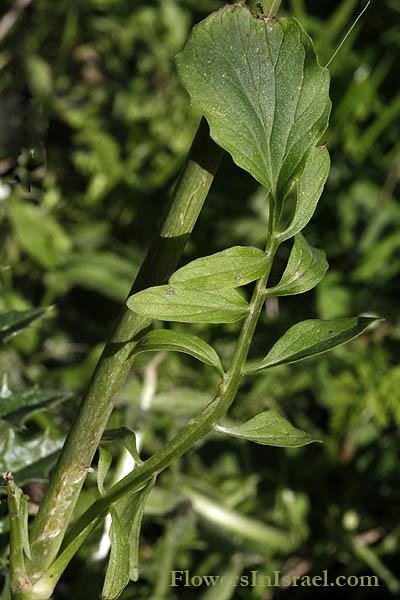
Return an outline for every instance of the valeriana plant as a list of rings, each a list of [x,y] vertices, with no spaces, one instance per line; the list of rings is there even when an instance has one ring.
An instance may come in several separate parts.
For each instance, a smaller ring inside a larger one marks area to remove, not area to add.
[[[242,3],[224,6],[194,28],[183,51],[177,57],[177,69],[194,105],[204,116],[162,225],[135,282],[116,329],[104,351],[52,475],[45,496],[28,536],[27,500],[9,472],[4,474],[10,513],[10,570],[12,597],[17,600],[47,600],[63,572],[82,543],[107,514],[111,514],[111,552],[103,590],[104,598],[116,598],[130,581],[139,579],[138,547],[141,523],[146,501],[159,473],[213,430],[264,445],[288,447],[301,446],[317,440],[294,426],[272,409],[230,428],[219,424],[233,402],[244,377],[275,366],[299,361],[328,351],[360,335],[375,319],[359,317],[322,321],[314,319],[295,324],[279,339],[265,344],[271,348],[259,360],[246,360],[265,299],[304,293],[315,287],[323,278],[328,267],[324,252],[309,246],[301,232],[312,217],[329,173],[330,159],[322,138],[327,127],[331,107],[328,70],[319,65],[311,39],[294,18],[275,18],[279,3],[275,0],[258,7],[258,14]],[[163,447],[142,463],[137,453],[134,435],[127,430],[107,431],[105,439],[123,437],[135,460],[135,467],[129,475],[105,491],[103,484],[110,462],[108,453],[101,449],[99,455],[98,478],[99,497],[66,531],[77,499],[117,397],[135,357],[142,352],[165,350],[184,352],[215,368],[222,377],[213,400]],[[237,165],[251,174],[265,189],[265,210],[270,213],[264,248],[234,246],[195,260],[176,270],[182,251],[204,202],[223,151],[229,152]],[[190,332],[180,333],[166,328],[148,331],[152,319],[189,323],[229,323],[243,321],[228,368],[224,368],[214,348]],[[279,244],[294,238],[288,262],[278,285],[268,286],[269,276]],[[2,334],[11,333],[42,313],[4,315]],[[250,300],[239,288],[253,283]]]

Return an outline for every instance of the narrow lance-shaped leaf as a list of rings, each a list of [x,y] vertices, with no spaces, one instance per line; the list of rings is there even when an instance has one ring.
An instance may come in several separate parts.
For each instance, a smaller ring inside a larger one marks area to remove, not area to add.
[[[234,162],[249,172],[281,202],[301,174],[310,149],[315,146],[327,127],[331,105],[328,94],[329,73],[318,64],[311,40],[296,20],[291,18],[272,19],[258,18],[243,4],[227,6],[212,14],[194,28],[184,49],[177,57],[177,65],[181,79],[190,95],[193,105],[207,117],[212,138],[232,155]]]
[[[139,492],[138,504],[137,509],[132,522],[130,532],[130,555],[129,559],[130,565],[130,579],[137,581],[139,577],[139,546],[141,526],[143,518],[145,506],[150,493],[156,481],[156,475],[149,482],[145,489]]]
[[[313,215],[322,192],[330,170],[330,159],[329,154],[326,148],[322,146],[312,148],[307,158],[304,170],[301,175],[296,184],[296,197],[293,215],[290,222],[285,229],[277,234],[277,239],[282,242],[298,234],[307,224]]]
[[[276,411],[272,409],[259,414],[243,424],[235,427],[225,427],[217,425],[215,428],[219,432],[228,434],[235,437],[246,439],[259,444],[280,447],[296,447],[320,441],[307,433],[294,427]]]
[[[135,349],[135,355],[143,352],[164,350],[181,352],[191,355],[204,363],[215,367],[222,376],[224,372],[219,358],[214,349],[200,338],[191,334],[175,332],[171,330],[159,329],[149,332],[141,338]]]
[[[290,328],[275,344],[263,360],[249,362],[245,369],[244,373],[254,373],[261,370],[288,363],[292,363],[326,352],[343,344],[355,338],[364,332],[370,324],[381,319],[363,317],[352,317],[330,320],[308,320],[298,323]]]
[[[307,292],[316,286],[323,279],[328,268],[325,252],[310,246],[300,232],[295,238],[293,246],[287,266],[278,285],[267,289],[266,294],[267,297],[292,295]]]
[[[112,460],[112,456],[106,449],[99,445],[99,455],[97,473],[97,484],[100,494],[104,494],[104,481],[108,471],[111,465]]]
[[[48,307],[46,308],[41,308],[22,311],[18,311],[14,310],[0,315],[0,346],[42,316],[52,308]]]
[[[116,599],[126,586],[129,581],[129,542],[128,533],[125,528],[116,509],[111,506],[110,511],[112,522],[110,532],[111,551],[102,592],[102,598],[109,600]]]
[[[148,482],[146,486],[134,494],[123,498],[116,504],[116,509],[120,518],[120,522],[128,536],[129,544],[129,551],[128,570],[130,579],[137,581],[139,574],[139,545],[141,525],[147,500],[156,480],[156,476],[153,476]]]
[[[141,315],[160,320],[194,323],[198,322],[215,323],[228,323],[237,321],[243,318],[248,312],[248,304],[242,296],[234,289],[224,289],[213,291],[189,290],[176,286],[165,285],[148,288],[130,297],[127,302],[128,308]]]
[[[191,289],[214,290],[220,288],[233,288],[245,285],[259,278],[266,272],[268,265],[268,258],[265,252],[257,248],[236,246],[211,255],[194,260],[176,271],[169,280],[170,284]]]

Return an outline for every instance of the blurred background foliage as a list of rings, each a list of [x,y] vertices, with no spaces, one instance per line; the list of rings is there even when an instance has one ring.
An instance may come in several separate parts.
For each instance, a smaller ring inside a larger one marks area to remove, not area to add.
[[[374,1],[331,65],[333,112],[326,140],[332,156],[332,170],[315,216],[305,231],[309,243],[326,250],[331,269],[319,288],[302,296],[268,301],[251,352],[259,356],[297,320],[365,314],[383,316],[387,321],[358,340],[316,360],[277,368],[245,381],[228,418],[240,422],[268,408],[276,408],[298,426],[324,440],[324,444],[284,451],[212,435],[160,477],[148,504],[141,542],[141,579],[124,591],[123,598],[225,598],[317,597],[319,588],[237,587],[209,590],[170,586],[170,569],[189,569],[192,574],[246,574],[250,572],[319,575],[326,568],[331,579],[339,575],[378,575],[381,587],[343,587],[339,593],[357,598],[398,595],[399,518],[400,324],[398,309],[400,261],[400,93],[399,88],[400,8],[398,0]],[[2,0],[0,22],[0,313],[54,305],[53,309],[0,347],[0,373],[3,383],[0,395],[1,469],[14,470],[30,496],[33,515],[42,494],[45,477],[54,460],[102,348],[152,237],[199,120],[177,78],[173,61],[193,25],[222,4],[216,0],[60,0]],[[153,453],[211,398],[219,379],[208,367],[172,353],[138,359],[111,418],[110,427],[126,425],[141,433],[143,457]],[[266,232],[266,204],[263,190],[226,155],[185,253],[185,261],[234,245],[263,245]],[[314,40],[322,65],[327,63],[363,4],[355,0],[290,0],[282,2],[282,13],[296,16]],[[97,598],[101,588],[106,560],[96,557],[101,530],[81,550],[58,587],[55,598]],[[213,343],[225,362],[230,359],[238,324],[222,326],[194,325],[191,330]],[[90,476],[76,512],[83,510],[96,495],[95,476]],[[7,403],[19,394],[30,409],[10,416]],[[1,566],[6,566],[7,519],[0,520]],[[115,459],[112,480],[125,457],[117,442],[107,444]],[[273,279],[278,279],[291,245],[280,248]],[[148,393],[156,376],[156,394]],[[324,588],[324,594],[337,593],[337,588]],[[16,22],[8,29],[10,14]]]

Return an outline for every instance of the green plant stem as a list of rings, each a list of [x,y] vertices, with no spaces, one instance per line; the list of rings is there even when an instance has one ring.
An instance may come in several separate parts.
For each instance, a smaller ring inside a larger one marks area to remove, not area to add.
[[[136,314],[124,307],[113,335],[107,343],[93,376],[87,393],[82,402],[67,438],[32,527],[31,536],[32,559],[27,565],[32,582],[37,581],[56,557],[80,491],[112,409],[133,362],[132,353],[137,342],[146,331],[151,321]],[[200,212],[219,164],[223,151],[210,138],[206,121],[202,119],[181,175],[177,183],[169,206],[159,232],[153,242],[134,283],[130,295],[149,286],[163,284],[176,268],[187,240]]]
[[[66,537],[59,557],[49,570],[54,577],[59,577],[66,565],[65,560],[69,555],[69,544],[73,545],[80,535],[82,543],[92,528],[92,524],[105,517],[111,504],[115,502],[128,493],[133,493],[141,488],[152,475],[159,473],[190,449],[200,440],[212,431],[213,427],[225,414],[234,400],[243,376],[243,370],[256,326],[262,309],[265,297],[264,293],[277,247],[276,243],[270,236],[266,251],[270,258],[267,271],[258,281],[255,287],[250,304],[249,313],[243,322],[240,333],[230,365],[220,384],[218,393],[214,399],[172,439],[159,451],[152,456],[141,465],[137,466],[134,471],[110,488],[108,492],[90,506],[88,510],[81,516],[71,528]]]
[[[22,492],[16,485],[11,474],[3,474],[7,487],[8,504],[10,525],[10,561],[13,565],[10,575],[10,582],[13,593],[13,599],[19,600],[23,594],[31,592],[31,585],[26,573],[25,566],[22,531],[23,525],[20,521],[23,517],[21,512]]]

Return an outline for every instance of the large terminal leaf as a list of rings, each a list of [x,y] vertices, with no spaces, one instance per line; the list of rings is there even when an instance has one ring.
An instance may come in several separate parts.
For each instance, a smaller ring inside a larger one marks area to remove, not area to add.
[[[327,127],[331,105],[329,98],[329,73],[319,65],[311,40],[296,20],[292,18],[270,19],[256,16],[243,3],[226,6],[212,14],[194,28],[184,49],[177,57],[177,68],[194,105],[207,117],[212,138],[231,154],[236,163],[251,174],[270,191],[278,205],[301,176],[309,153],[316,145]]]

